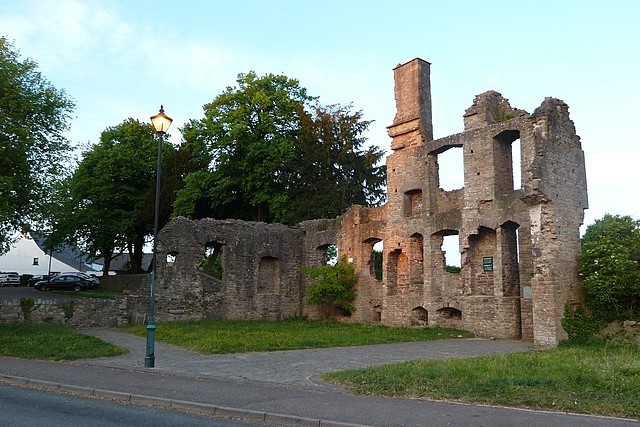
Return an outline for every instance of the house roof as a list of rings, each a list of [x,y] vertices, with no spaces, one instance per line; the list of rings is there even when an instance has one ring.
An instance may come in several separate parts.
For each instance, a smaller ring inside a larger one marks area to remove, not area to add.
[[[119,271],[123,270],[126,266],[130,259],[129,254],[120,254],[111,261],[110,268],[111,271]],[[142,266],[143,270],[148,271],[151,264],[152,260],[152,253],[143,253]],[[102,263],[102,258],[95,262]]]
[[[94,259],[87,258],[77,247],[65,244],[62,244],[55,247],[51,256],[61,262],[70,266],[79,266],[82,262],[82,271],[98,271],[91,267],[91,264],[104,265],[104,261],[102,258]],[[120,271],[124,269],[130,258],[128,254],[120,254],[111,261],[110,268],[111,271]],[[37,232],[31,231],[30,233],[33,240],[44,253],[48,254],[48,249],[45,245],[46,240],[46,236]],[[152,261],[152,253],[143,253],[142,267],[145,271],[149,269]]]
[[[82,265],[82,271],[95,271],[89,263],[89,259],[83,255],[81,251],[77,248],[66,244],[62,244],[56,246],[51,253],[52,257],[65,264],[74,267],[79,267]],[[31,231],[30,234],[33,240],[37,245],[45,254],[49,254],[49,249],[45,246],[46,236],[37,232]],[[95,263],[101,264],[100,260]]]

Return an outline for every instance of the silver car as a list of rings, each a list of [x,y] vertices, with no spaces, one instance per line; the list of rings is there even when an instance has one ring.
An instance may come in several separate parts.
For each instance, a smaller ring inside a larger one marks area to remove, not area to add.
[[[0,287],[2,287],[12,285],[18,287],[21,283],[20,276],[16,273],[0,273]]]

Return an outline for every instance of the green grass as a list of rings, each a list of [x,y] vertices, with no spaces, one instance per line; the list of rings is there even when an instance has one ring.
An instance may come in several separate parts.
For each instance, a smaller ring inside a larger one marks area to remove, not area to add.
[[[640,348],[631,346],[617,347],[602,344],[585,345],[562,345],[556,349],[515,354],[443,361],[421,361],[387,365],[382,367],[338,372],[325,375],[325,379],[343,385],[350,391],[357,394],[450,400],[518,407],[522,407],[639,418],[640,414]]]
[[[409,328],[393,328],[376,325],[372,326],[350,324],[328,321],[311,321],[297,319],[274,322],[264,321],[233,321],[225,320],[190,322],[158,323],[155,338],[163,342],[184,347],[207,354],[215,354],[257,351],[267,351],[350,346],[467,337],[471,336],[469,332],[436,328],[421,329]],[[147,330],[142,324],[122,328],[127,332],[143,336]]]
[[[11,323],[7,324],[0,324],[0,356],[8,356],[32,359],[65,360],[114,356],[124,354],[126,350],[103,341],[97,338],[78,333],[71,327],[59,324]]]

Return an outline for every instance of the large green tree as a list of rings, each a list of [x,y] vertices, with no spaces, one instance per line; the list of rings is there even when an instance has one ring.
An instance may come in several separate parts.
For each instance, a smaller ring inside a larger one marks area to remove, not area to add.
[[[285,222],[295,222],[306,219],[335,217],[345,212],[352,205],[375,206],[383,203],[385,195],[386,167],[379,164],[385,153],[378,147],[372,146],[365,148],[366,139],[363,134],[372,122],[363,120],[362,111],[352,112],[350,106],[334,105],[327,106],[315,105],[309,110],[304,112],[302,119],[302,136],[300,142],[294,146],[294,159],[300,159],[292,163],[291,183],[289,190],[291,197],[291,204],[282,208],[281,217]]]
[[[108,272],[110,260],[123,250],[130,254],[132,272],[139,272],[142,268],[142,251],[146,237],[153,232],[153,217],[157,156],[158,136],[150,125],[133,119],[128,119],[123,122],[102,132],[99,143],[85,152],[76,170],[68,181],[68,196],[56,228],[55,238],[79,245],[87,255],[96,258],[104,258],[104,269]],[[168,220],[172,199],[165,198],[160,210],[162,225]],[[171,144],[165,143],[163,149],[165,164],[170,163],[175,150]]]
[[[604,320],[627,319],[640,316],[640,221],[636,220],[629,216],[607,215],[588,227],[583,237],[580,268],[586,293],[586,302],[596,316]]]
[[[180,192],[176,206],[176,214],[198,217],[235,218],[262,221],[273,221],[271,207],[286,197],[288,176],[282,174],[287,164],[294,160],[293,146],[300,138],[300,112],[311,99],[295,80],[270,74],[261,78],[252,72],[238,75],[238,87],[230,87],[204,107],[205,117],[200,120],[191,120],[182,130],[185,140],[193,144],[200,143],[203,149],[200,154],[207,158],[210,168],[187,178],[185,188]]]
[[[354,203],[369,205],[377,204],[383,195],[385,176],[384,168],[377,165],[383,154],[378,148],[362,149],[365,141],[361,134],[368,128],[370,122],[362,120],[362,112],[350,112],[350,107],[336,106],[323,107],[300,86],[297,80],[281,75],[270,74],[260,77],[252,72],[238,75],[237,86],[230,87],[204,107],[205,117],[199,120],[191,120],[182,130],[186,142],[197,148],[195,156],[209,167],[192,173],[185,178],[185,186],[178,194],[173,214],[197,218],[205,217],[242,219],[293,224],[306,219],[337,216]]]
[[[30,222],[38,221],[42,223],[43,208],[50,199],[50,191],[54,186],[54,180],[64,175],[70,146],[63,134],[69,128],[69,121],[74,105],[64,92],[55,88],[38,70],[37,63],[29,59],[21,59],[19,52],[6,38],[0,36],[0,252],[6,249],[13,231]]]

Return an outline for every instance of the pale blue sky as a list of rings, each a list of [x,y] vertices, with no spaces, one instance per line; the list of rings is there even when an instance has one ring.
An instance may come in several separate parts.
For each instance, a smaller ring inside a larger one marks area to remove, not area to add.
[[[202,117],[202,106],[232,84],[239,72],[280,73],[295,78],[324,104],[353,102],[354,108],[363,111],[366,119],[375,120],[368,135],[370,142],[387,149],[390,141],[385,131],[395,115],[392,68],[416,57],[430,61],[435,138],[462,131],[462,115],[476,94],[492,89],[502,93],[514,106],[531,112],[549,95],[567,102],[586,155],[590,205],[585,221],[588,225],[607,212],[640,216],[640,201],[637,170],[640,166],[640,143],[637,130],[637,103],[640,98],[640,0],[592,1],[436,1],[292,0],[196,1],[0,0],[0,33],[13,40],[23,55],[37,60],[42,72],[56,87],[63,88],[78,104],[69,137],[75,143],[97,142],[101,131],[129,117],[146,120],[164,103],[166,113],[175,119],[171,139],[180,140],[178,129],[188,119]]]

